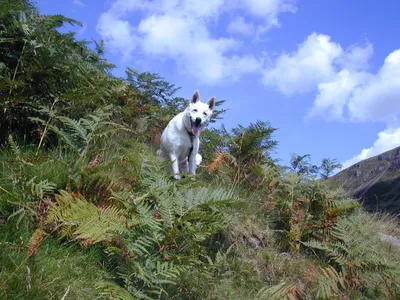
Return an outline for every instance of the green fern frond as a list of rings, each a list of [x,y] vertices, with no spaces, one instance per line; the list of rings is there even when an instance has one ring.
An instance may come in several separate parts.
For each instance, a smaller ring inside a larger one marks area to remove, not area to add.
[[[140,117],[137,121],[136,128],[136,132],[138,135],[142,135],[146,133],[148,131],[149,125],[149,117],[147,116],[143,116],[145,117]]]
[[[206,203],[208,204],[213,203],[217,203],[221,201],[225,201],[230,200],[235,201],[239,200],[233,194],[232,190],[228,190],[224,188],[220,188],[212,189],[203,187],[198,189],[191,189],[187,190],[184,196],[189,206],[200,205]]]
[[[160,295],[166,291],[162,286],[165,284],[169,284],[176,285],[179,278],[179,275],[185,271],[186,267],[182,266],[178,266],[171,262],[161,262],[158,260],[148,259],[143,263],[139,262],[134,262],[135,269],[136,273],[135,275],[142,280],[146,286],[150,288],[149,291],[158,295]]]
[[[131,130],[119,124],[108,121],[111,115],[110,111],[112,106],[108,106],[97,110],[92,114],[89,115],[85,118],[81,118],[78,120],[73,119],[66,116],[56,116],[53,118],[63,125],[58,127],[58,125],[52,124],[39,118],[35,117],[30,118],[30,120],[38,122],[46,126],[55,133],[65,142],[68,147],[79,154],[81,158],[86,156],[93,143],[101,138],[108,137],[113,133],[120,130],[130,131]]]
[[[34,182],[36,178],[37,177],[33,177],[27,182],[27,186],[29,186],[30,187],[31,195],[42,200],[45,195],[49,195],[54,193],[57,187],[55,183],[50,182],[47,180],[42,180],[37,183]]]
[[[326,244],[313,239],[308,241],[302,242],[300,242],[304,245],[311,248],[325,251],[328,250],[329,247]]]
[[[54,125],[48,123],[48,122],[37,117],[31,117],[28,119],[34,122],[37,122],[45,126],[46,126],[55,133],[56,133],[59,138],[61,138],[64,143],[72,150],[77,151],[76,146],[72,140],[70,139],[70,135],[66,132]]]
[[[13,154],[18,158],[22,157],[21,156],[21,150],[19,146],[14,140],[13,136],[11,135],[8,136],[8,141]]]
[[[261,300],[295,300],[299,299],[291,292],[296,289],[296,284],[292,283],[281,282],[279,284],[271,286],[267,286],[263,288],[256,294],[255,298]]]
[[[136,216],[140,227],[145,227],[149,229],[153,232],[155,233],[161,231],[163,227],[162,226],[161,221],[153,217],[154,211],[154,209],[150,204],[143,201],[144,202],[138,202],[134,207],[136,212]]]
[[[331,267],[321,268],[318,277],[318,283],[317,287],[316,294],[317,299],[331,299],[335,295],[339,295],[341,290],[346,288],[345,280],[343,275],[339,274],[335,269]]]
[[[152,255],[151,254],[156,244],[157,246],[157,240],[149,236],[145,237],[141,236],[134,241],[130,242],[128,246],[127,246],[130,252],[140,256]]]
[[[96,203],[100,203],[105,200],[106,200],[111,196],[112,190],[114,183],[108,176],[108,175],[101,172],[93,174],[83,174],[80,181],[79,180],[78,188],[83,195],[84,195],[87,200],[96,201]]]
[[[399,291],[397,287],[400,283],[400,263],[396,257],[383,250],[378,234],[370,231],[368,225],[370,216],[363,213],[349,216],[350,217],[340,219],[335,225],[331,231],[329,240],[325,242],[320,242],[313,240],[302,244],[309,247],[320,250],[327,256],[328,262],[331,266],[322,270],[317,291],[320,298],[327,299],[333,295],[344,293],[348,294],[356,293],[361,287],[367,291],[372,292],[377,295],[395,294]],[[393,283],[390,286],[385,283],[389,281]]]
[[[89,241],[93,243],[97,243],[103,241],[109,241],[114,237],[129,232],[129,229],[137,225],[138,221],[131,219],[127,219],[125,215],[125,211],[114,207],[106,207],[100,208],[87,201],[83,198],[77,198],[65,191],[61,191],[56,197],[58,205],[50,209],[48,214],[47,223],[55,222],[59,224],[63,235],[81,240]]]
[[[131,294],[128,290],[120,286],[113,282],[109,281],[103,281],[95,284],[96,289],[100,291],[100,295],[106,296],[111,300],[132,300],[141,299],[138,297],[136,297]]]
[[[329,202],[330,210],[330,211],[336,215],[343,215],[346,213],[353,212],[355,209],[360,207],[360,205],[357,200],[350,198],[343,198],[341,199],[336,199],[333,201]]]
[[[56,118],[62,122],[64,126],[68,128],[71,135],[71,136],[76,138],[81,139],[87,142],[88,140],[88,130],[82,124],[82,119],[79,121],[74,120],[70,118],[64,116],[60,116]]]

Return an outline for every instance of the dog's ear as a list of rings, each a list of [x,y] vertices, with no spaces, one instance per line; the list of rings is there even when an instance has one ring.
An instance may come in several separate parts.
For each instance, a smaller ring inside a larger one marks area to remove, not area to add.
[[[200,96],[198,90],[196,90],[192,97],[191,102],[192,103],[194,103],[192,104],[196,103],[200,100]]]
[[[215,98],[214,96],[212,97],[207,101],[207,105],[208,105],[210,110],[214,110],[215,106]]]

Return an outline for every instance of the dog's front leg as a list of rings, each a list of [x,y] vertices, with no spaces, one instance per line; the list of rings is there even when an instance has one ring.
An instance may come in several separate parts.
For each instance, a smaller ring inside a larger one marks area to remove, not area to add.
[[[178,180],[182,178],[181,177],[179,174],[179,163],[178,156],[177,158],[174,154],[170,154],[170,158],[172,162],[172,169],[174,176],[174,178]]]
[[[196,136],[193,140],[193,149],[189,158],[189,173],[191,174],[195,174],[196,172],[197,165],[196,162],[196,156],[199,150],[199,137]]]

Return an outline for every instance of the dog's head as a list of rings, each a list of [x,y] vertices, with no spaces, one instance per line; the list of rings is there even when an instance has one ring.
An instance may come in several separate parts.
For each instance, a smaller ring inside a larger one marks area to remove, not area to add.
[[[200,102],[200,96],[198,91],[195,91],[190,101],[189,105],[185,111],[185,114],[188,120],[190,120],[190,124],[187,124],[187,127],[190,126],[191,131],[194,135],[198,135],[198,133],[203,131],[209,123],[212,114],[215,107],[215,97],[211,97],[206,103]]]

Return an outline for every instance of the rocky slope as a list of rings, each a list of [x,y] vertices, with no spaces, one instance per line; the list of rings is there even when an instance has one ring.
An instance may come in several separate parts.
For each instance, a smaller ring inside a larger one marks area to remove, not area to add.
[[[396,214],[400,214],[400,147],[398,147],[374,157],[364,160],[340,172],[328,179],[329,183],[337,187],[341,187],[347,191],[352,196],[358,198],[367,210],[374,211],[388,212]]]

